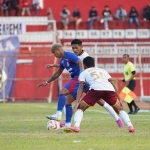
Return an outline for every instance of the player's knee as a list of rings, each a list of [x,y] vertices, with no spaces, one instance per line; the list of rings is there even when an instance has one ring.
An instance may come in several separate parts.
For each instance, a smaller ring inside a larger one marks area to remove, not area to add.
[[[81,101],[78,107],[78,109],[82,109],[80,110],[84,111],[90,106],[88,106],[84,103]]]
[[[69,93],[69,91],[67,89],[63,88],[60,92],[59,90],[59,95],[62,94],[68,95]]]

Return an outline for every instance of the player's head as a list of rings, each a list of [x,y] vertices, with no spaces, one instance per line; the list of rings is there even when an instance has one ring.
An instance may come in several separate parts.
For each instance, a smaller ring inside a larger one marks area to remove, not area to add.
[[[56,43],[52,45],[51,50],[52,52],[56,58],[62,58],[64,54],[64,52],[62,48],[62,45],[60,43]]]
[[[123,54],[122,60],[124,64],[125,63],[126,64],[129,60],[129,55],[127,54]]]
[[[82,41],[78,39],[74,39],[71,43],[72,49],[74,53],[78,56],[82,54],[83,50],[82,51],[83,46],[82,45]]]
[[[91,67],[95,67],[95,63],[94,58],[93,58],[89,56],[87,56],[87,57],[83,59],[84,69],[91,68]]]

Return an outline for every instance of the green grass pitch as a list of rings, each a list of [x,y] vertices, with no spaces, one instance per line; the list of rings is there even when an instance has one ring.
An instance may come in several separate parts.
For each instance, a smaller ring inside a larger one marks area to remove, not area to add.
[[[45,115],[54,113],[56,109],[56,103],[46,104],[48,103],[14,103],[2,104],[1,102],[0,107],[0,150],[150,150],[150,113],[139,113],[136,115],[130,115],[130,119],[131,119],[135,128],[135,133],[129,133],[126,126],[122,129],[118,129],[117,125],[113,119],[102,107],[98,106],[93,107],[89,109],[84,113],[84,117],[81,126],[81,133],[64,133],[63,131],[47,130],[46,128],[46,124],[48,120],[45,117]]]

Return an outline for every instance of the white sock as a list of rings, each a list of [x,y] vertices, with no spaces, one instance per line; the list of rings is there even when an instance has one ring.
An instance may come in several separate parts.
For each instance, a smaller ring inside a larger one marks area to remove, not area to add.
[[[103,108],[105,108],[105,110],[109,112],[113,117],[115,120],[116,121],[120,118],[118,116],[112,107],[107,103],[105,101]]]
[[[74,119],[74,126],[79,127],[80,127],[80,124],[83,117],[83,111],[80,109],[79,109],[75,112]]]
[[[61,116],[62,116],[62,112],[61,111],[57,111],[56,114],[56,115]]]
[[[122,120],[126,123],[128,127],[131,126],[133,126],[128,115],[125,111],[123,111],[123,110],[119,112],[119,115]]]
[[[65,127],[71,127],[71,123],[65,123]]]

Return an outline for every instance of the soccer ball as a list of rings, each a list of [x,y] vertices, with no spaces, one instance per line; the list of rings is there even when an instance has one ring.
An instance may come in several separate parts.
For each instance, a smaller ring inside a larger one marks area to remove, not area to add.
[[[60,127],[60,122],[59,122],[55,120],[49,120],[47,123],[47,129],[50,130],[58,130]]]

